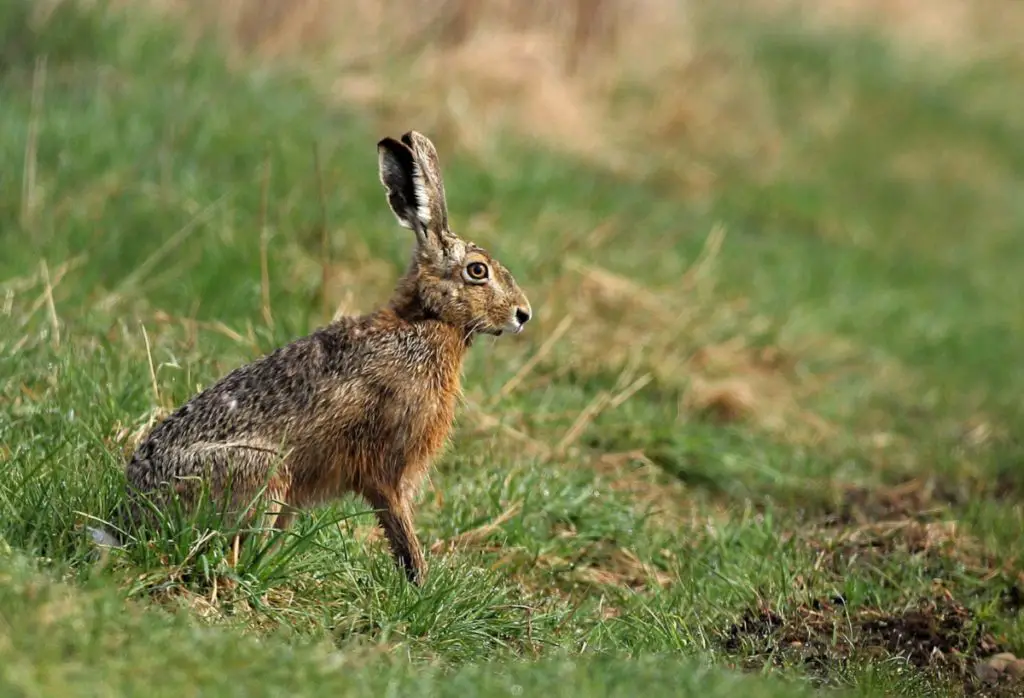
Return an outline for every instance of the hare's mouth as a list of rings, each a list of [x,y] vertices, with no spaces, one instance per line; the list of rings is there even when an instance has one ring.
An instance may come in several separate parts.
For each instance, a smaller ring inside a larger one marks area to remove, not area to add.
[[[515,334],[522,332],[524,323],[517,319],[515,319],[510,321],[501,327],[492,327],[482,328],[478,330],[481,333],[499,337],[506,333]]]

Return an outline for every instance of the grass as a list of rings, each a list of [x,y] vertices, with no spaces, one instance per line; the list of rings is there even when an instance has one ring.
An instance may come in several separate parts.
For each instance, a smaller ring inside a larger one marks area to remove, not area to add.
[[[619,175],[508,139],[491,160],[442,147],[454,224],[504,260],[530,295],[538,321],[524,336],[475,346],[467,365],[467,398],[454,439],[418,506],[419,535],[430,552],[431,575],[423,590],[410,589],[394,569],[364,503],[349,500],[303,518],[296,533],[274,554],[250,545],[236,569],[226,565],[226,535],[200,520],[171,528],[161,540],[97,557],[80,527],[110,514],[121,493],[124,456],[153,421],[231,368],[314,328],[339,308],[352,312],[384,301],[412,243],[388,213],[376,178],[375,127],[364,110],[326,101],[314,82],[291,70],[230,69],[212,43],[185,49],[175,28],[61,2],[48,22],[31,22],[27,1],[0,9],[0,236],[0,626],[0,681],[9,695],[296,694],[623,695],[641,685],[652,695],[790,695],[821,690],[867,695],[946,695],[1020,689],[1007,677],[988,687],[975,678],[975,663],[1001,651],[1024,652],[1021,406],[1024,378],[1014,362],[1024,344],[1021,230],[1024,212],[1015,196],[1024,174],[1020,77],[997,62],[953,66],[911,57],[875,37],[774,23],[718,25],[716,36],[764,90],[777,144],[770,164],[744,168],[733,152],[707,157],[716,181],[700,198],[681,192],[673,161],[687,158],[687,141],[653,148],[647,174]]]

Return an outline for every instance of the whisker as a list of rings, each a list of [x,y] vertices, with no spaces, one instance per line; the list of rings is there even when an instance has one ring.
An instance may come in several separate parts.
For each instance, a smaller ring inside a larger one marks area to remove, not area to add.
[[[478,316],[469,322],[466,327],[466,331],[464,335],[463,342],[468,342],[471,337],[482,327],[484,322],[483,318]]]

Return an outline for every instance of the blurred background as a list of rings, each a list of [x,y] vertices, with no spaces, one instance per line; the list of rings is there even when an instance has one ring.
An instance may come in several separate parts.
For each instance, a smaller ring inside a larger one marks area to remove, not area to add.
[[[197,30],[212,28],[229,39],[237,55],[267,61],[299,61],[334,98],[369,111],[384,131],[412,121],[455,147],[479,151],[490,139],[508,132],[610,168],[638,174],[652,171],[651,157],[663,165],[669,150],[687,157],[675,167],[690,168],[698,186],[701,161],[717,157],[732,157],[749,168],[770,168],[794,146],[786,136],[796,124],[780,125],[775,111],[781,98],[760,59],[772,34],[785,32],[816,36],[825,42],[838,34],[876,35],[899,53],[956,64],[1020,60],[1020,11],[1014,3],[995,1],[926,0],[802,2],[798,0],[765,0],[719,4],[665,0],[576,0],[558,4],[457,0],[362,2],[358,0],[229,0],[216,4],[193,0],[152,0],[144,3],[181,16]],[[808,103],[804,127],[822,129],[852,107],[839,87]]]

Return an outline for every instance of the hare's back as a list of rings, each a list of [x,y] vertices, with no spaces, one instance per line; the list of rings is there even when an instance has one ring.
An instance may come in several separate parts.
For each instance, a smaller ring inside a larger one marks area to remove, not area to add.
[[[270,440],[292,432],[312,415],[336,378],[337,358],[329,355],[333,351],[354,352],[318,332],[293,342],[262,358],[234,369],[215,383],[194,396],[154,428],[141,446],[158,442],[164,447],[186,447],[194,443],[221,442],[245,436],[259,436]]]

